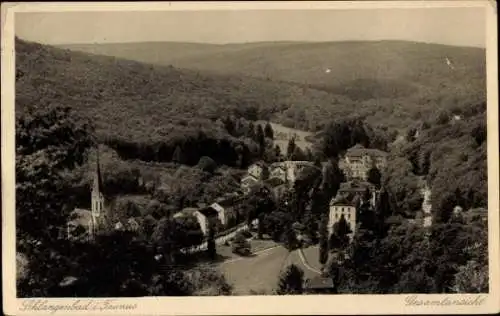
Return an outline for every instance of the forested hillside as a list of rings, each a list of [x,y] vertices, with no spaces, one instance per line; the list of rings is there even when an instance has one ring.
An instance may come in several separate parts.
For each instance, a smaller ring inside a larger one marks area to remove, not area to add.
[[[93,53],[114,56],[155,64],[168,65],[223,74],[232,74],[261,78],[266,80],[291,82],[327,92],[327,96],[314,93],[306,107],[296,102],[290,103],[276,115],[276,120],[288,126],[309,130],[321,129],[329,117],[350,115],[354,109],[359,116],[364,117],[373,125],[380,124],[395,128],[401,128],[422,117],[433,116],[435,109],[448,108],[459,102],[477,102],[485,97],[485,49],[399,41],[379,41],[375,42],[337,42],[325,43],[279,42],[219,45],[178,43],[146,43],[71,45],[64,47]],[[450,67],[446,61],[447,57],[451,63]]]

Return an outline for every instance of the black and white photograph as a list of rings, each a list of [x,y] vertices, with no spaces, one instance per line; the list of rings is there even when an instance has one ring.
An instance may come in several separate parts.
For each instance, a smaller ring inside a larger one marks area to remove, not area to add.
[[[499,242],[487,239],[498,218],[498,177],[498,140],[498,117],[489,118],[491,86],[489,82],[487,11],[497,4],[478,0],[476,6],[456,6],[293,9],[260,6],[230,9],[231,3],[213,3],[210,10],[146,9],[58,10],[58,4],[13,13],[12,49],[13,113],[2,110],[2,124],[9,119],[14,130],[1,141],[11,142],[12,154],[8,167],[2,159],[2,177],[11,172],[12,186],[12,213],[15,265],[15,297],[22,299],[45,298],[238,297],[289,297],[318,296],[403,294],[402,305],[424,305],[418,294],[447,294],[452,306],[454,294],[476,294],[463,305],[479,305],[494,292],[490,274],[499,262],[490,260]],[[31,301],[23,306],[34,313],[53,309],[47,301]],[[323,309],[335,314],[335,305]]]

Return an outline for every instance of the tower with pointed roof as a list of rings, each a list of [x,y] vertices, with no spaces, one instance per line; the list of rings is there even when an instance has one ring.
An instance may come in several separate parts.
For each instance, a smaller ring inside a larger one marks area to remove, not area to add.
[[[105,196],[103,190],[104,188],[100,169],[99,154],[97,151],[96,156],[96,163],[94,171],[92,188],[91,189],[91,205],[90,209],[85,209],[77,208],[70,213],[67,225],[67,234],[69,239],[77,239],[90,241],[94,239],[99,229],[101,229],[106,222],[107,214],[105,202]],[[84,229],[76,229],[79,227]]]
[[[92,226],[92,234],[95,234],[99,221],[99,217],[103,216],[104,206],[105,201],[104,196],[102,191],[103,187],[99,161],[99,154],[97,150],[96,157],[96,167],[94,175],[92,191],[91,192],[91,204]]]

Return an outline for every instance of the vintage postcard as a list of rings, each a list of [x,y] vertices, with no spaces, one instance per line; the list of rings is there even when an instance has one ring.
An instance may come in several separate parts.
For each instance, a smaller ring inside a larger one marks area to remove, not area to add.
[[[499,312],[499,174],[496,3],[492,1],[299,1],[291,2],[232,2],[2,3],[2,161],[3,307],[6,315],[268,315],[399,314],[471,314]]]

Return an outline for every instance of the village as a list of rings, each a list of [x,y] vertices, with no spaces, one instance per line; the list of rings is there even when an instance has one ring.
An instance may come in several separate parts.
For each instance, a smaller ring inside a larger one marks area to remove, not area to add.
[[[300,161],[287,160],[268,164],[262,161],[257,161],[249,166],[245,175],[241,178],[240,187],[231,193],[227,193],[207,205],[199,202],[198,207],[187,207],[173,214],[171,218],[194,218],[199,225],[204,237],[200,243],[180,249],[186,256],[208,251],[209,239],[214,238],[214,247],[223,247],[235,244],[235,239],[255,239],[260,218],[255,218],[250,221],[240,215],[236,209],[256,190],[263,190],[273,198],[276,203],[280,202],[285,194],[294,190],[294,184],[305,170],[314,170],[324,175],[327,163],[321,163],[321,168],[310,161]],[[329,212],[327,218],[328,237],[334,235],[334,227],[343,220],[347,225],[349,241],[353,239],[359,225],[359,209],[362,203],[374,209],[380,190],[380,183],[369,183],[369,172],[375,170],[380,174],[386,166],[388,153],[377,149],[366,148],[358,144],[348,150],[339,162],[339,167],[344,175],[344,180],[329,203]],[[76,208],[71,214],[67,224],[66,239],[90,242],[107,228],[117,231],[127,231],[136,232],[141,230],[140,220],[133,217],[120,219],[110,223],[103,189],[103,181],[97,156],[91,195],[91,210]],[[300,256],[303,264],[318,275],[306,280],[304,287],[315,293],[332,287],[331,279],[323,276],[320,267],[314,268],[309,265],[302,250]],[[297,231],[298,240],[311,246],[309,238]],[[162,260],[164,255],[158,254],[155,259]],[[240,252],[233,246],[233,253]]]

